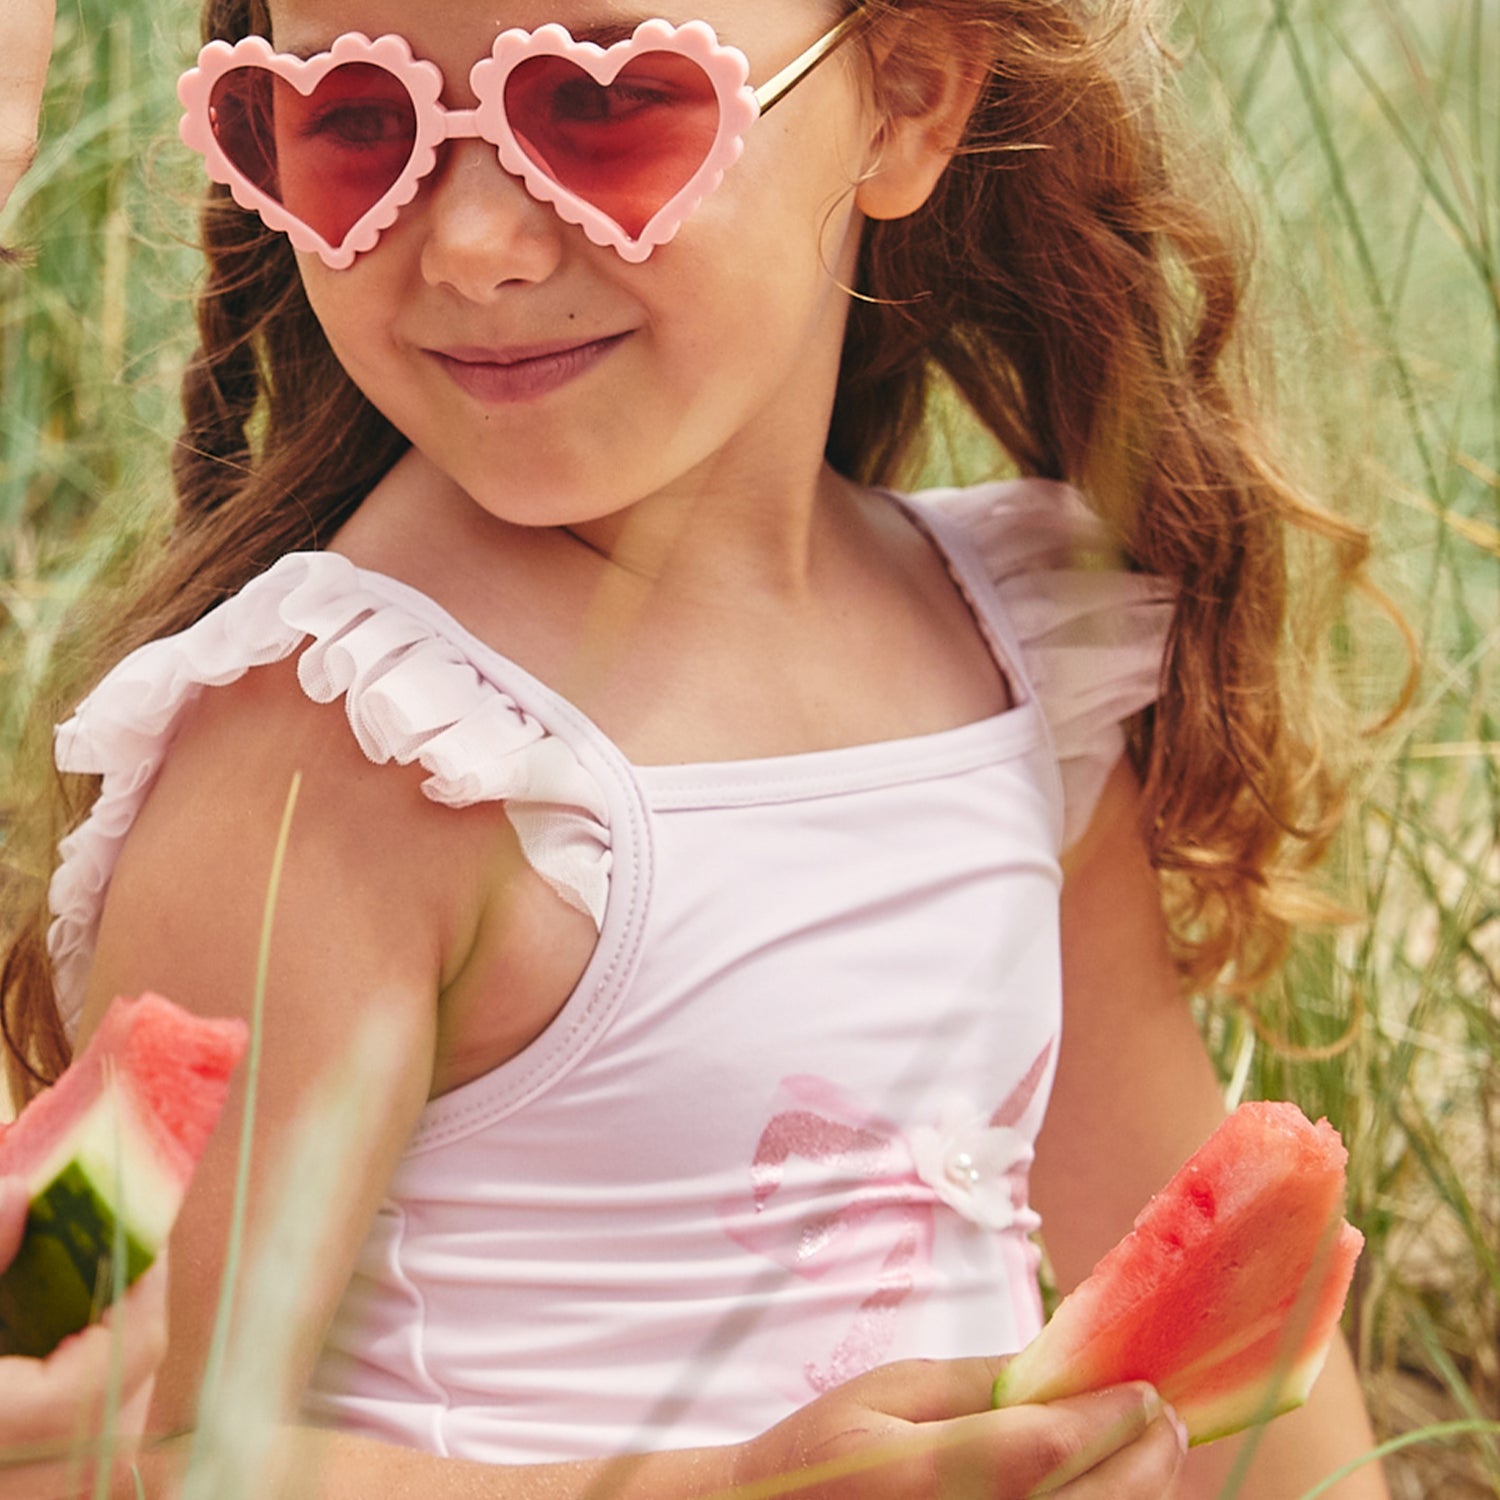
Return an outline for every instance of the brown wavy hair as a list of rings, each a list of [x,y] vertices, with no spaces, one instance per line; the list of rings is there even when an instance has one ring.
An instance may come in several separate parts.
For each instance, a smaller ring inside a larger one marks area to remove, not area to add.
[[[911,217],[867,226],[828,446],[829,461],[857,480],[890,485],[909,475],[938,387],[955,390],[1020,472],[1076,484],[1114,531],[1125,565],[1171,579],[1179,591],[1158,703],[1130,728],[1130,756],[1143,783],[1149,840],[1185,985],[1253,986],[1278,962],[1305,899],[1305,872],[1321,858],[1338,819],[1342,786],[1288,670],[1288,539],[1300,533],[1330,544],[1340,578],[1356,573],[1367,549],[1361,532],[1308,501],[1270,458],[1240,346],[1247,259],[1238,236],[1173,150],[1162,86],[1166,65],[1144,0],[865,0],[874,26],[901,26],[899,80],[877,71],[875,86],[893,110],[958,48],[992,61],[965,139],[926,208]],[[213,187],[201,216],[208,272],[196,306],[200,343],[183,379],[184,426],[174,454],[177,507],[168,545],[142,559],[107,621],[86,626],[88,666],[71,686],[80,690],[132,647],[186,627],[287,551],[320,547],[407,446],[338,366],[305,299],[290,246]],[[10,940],[0,978],[0,1016],[23,1093],[67,1062],[45,943],[44,879],[57,833],[82,819],[98,787],[63,780],[33,829],[39,854],[29,878],[12,873]],[[267,31],[263,0],[206,0],[204,39]]]

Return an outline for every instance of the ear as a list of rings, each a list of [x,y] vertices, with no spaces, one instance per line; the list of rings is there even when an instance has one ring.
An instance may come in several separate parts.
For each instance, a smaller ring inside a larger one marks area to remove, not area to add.
[[[872,140],[871,163],[856,189],[856,206],[870,219],[896,219],[915,213],[927,200],[958,147],[988,75],[989,61],[983,50],[963,45],[973,38],[961,37],[956,29],[926,18],[883,29],[873,40],[873,108],[879,124]]]

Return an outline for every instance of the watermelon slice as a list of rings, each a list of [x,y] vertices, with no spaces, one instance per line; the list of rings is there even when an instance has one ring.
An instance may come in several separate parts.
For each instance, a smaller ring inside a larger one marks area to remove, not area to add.
[[[92,1040],[54,1087],[35,1098],[0,1138],[0,1176],[20,1178],[31,1197],[26,1227],[18,1255],[0,1276],[0,1354],[45,1356],[64,1338],[97,1319],[111,1295],[117,1227],[125,1248],[127,1286],[148,1268],[165,1241],[227,1096],[229,1076],[245,1050],[248,1034],[242,1020],[202,1020],[150,993],[135,1000],[115,1000]]]
[[[1291,1103],[1251,1103],[1236,1110],[1142,1212],[1133,1229],[1062,1303],[1042,1333],[1007,1366],[994,1387],[995,1406],[1047,1401],[1136,1380],[1150,1382],[1179,1413],[1194,1444],[1222,1437],[1302,1404],[1321,1369],[1344,1304],[1363,1237],[1342,1219],[1347,1154],[1336,1132],[1325,1120],[1314,1125]]]

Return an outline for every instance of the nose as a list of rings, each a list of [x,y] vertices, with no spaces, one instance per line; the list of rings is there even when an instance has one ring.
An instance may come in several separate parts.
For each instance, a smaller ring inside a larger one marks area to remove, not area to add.
[[[452,140],[442,150],[446,155],[423,188],[428,196],[421,261],[422,274],[429,284],[449,287],[470,300],[484,303],[505,287],[543,282],[556,271],[563,253],[564,226],[549,207],[532,198],[520,181],[502,169],[493,146],[482,140]]]

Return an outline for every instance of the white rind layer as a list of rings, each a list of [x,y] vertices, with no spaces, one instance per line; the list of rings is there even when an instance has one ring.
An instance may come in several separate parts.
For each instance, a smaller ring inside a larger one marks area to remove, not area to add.
[[[1178,1400],[1175,1409],[1192,1434],[1192,1444],[1197,1446],[1240,1431],[1250,1424],[1265,1421],[1300,1407],[1307,1399],[1326,1361],[1332,1339],[1325,1341],[1287,1369],[1275,1385],[1256,1392],[1253,1406],[1248,1404],[1246,1388],[1240,1387],[1214,1398],[1199,1400]]]
[[[40,1197],[70,1164],[76,1163],[133,1236],[150,1247],[162,1245],[170,1232],[185,1189],[181,1172],[162,1163],[150,1128],[116,1079],[107,1078],[90,1107],[26,1177],[30,1198]]]

